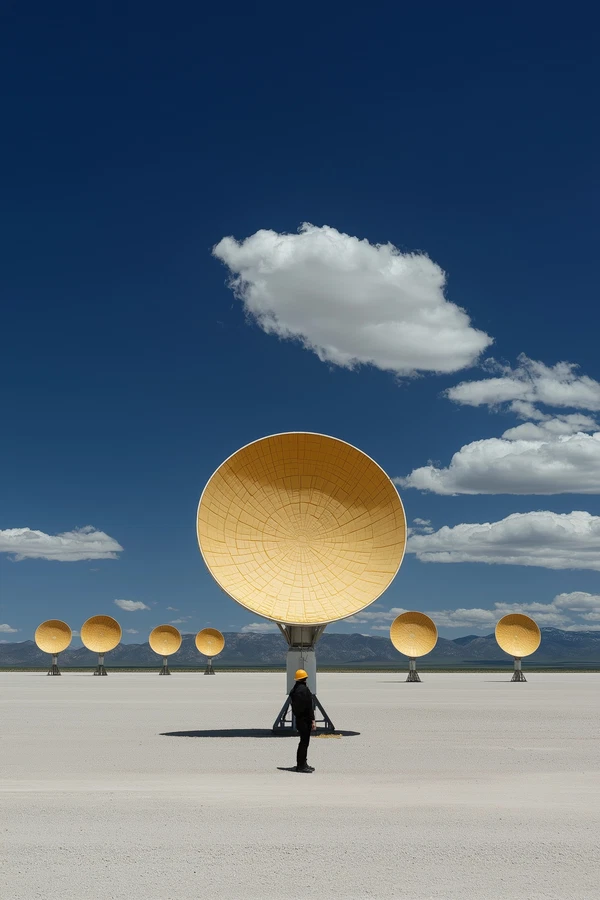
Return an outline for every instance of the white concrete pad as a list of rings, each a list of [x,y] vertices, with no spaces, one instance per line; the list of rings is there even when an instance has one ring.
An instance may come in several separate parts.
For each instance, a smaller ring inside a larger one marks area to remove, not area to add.
[[[395,674],[320,674],[319,696],[337,728],[361,733],[338,739],[313,739],[308,757],[317,772],[301,775],[277,769],[295,764],[296,739],[271,737],[269,731],[284,698],[284,674],[173,674],[169,679],[152,674],[111,674],[106,678],[65,671],[60,679],[32,673],[0,674],[0,796],[2,840],[1,895],[9,900],[143,900],[291,898],[409,898],[413,900],[499,900],[517,896],[526,900],[591,900],[600,895],[600,674],[531,674],[527,684],[511,684],[503,674],[426,674],[422,684],[407,684]]]

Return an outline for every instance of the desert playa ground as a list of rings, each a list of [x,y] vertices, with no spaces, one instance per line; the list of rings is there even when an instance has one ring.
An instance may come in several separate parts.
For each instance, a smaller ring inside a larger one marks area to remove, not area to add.
[[[168,679],[152,674],[111,674],[107,679],[66,671],[61,679],[30,673],[0,674],[0,794],[2,841],[2,896],[9,900],[68,900],[244,898],[477,898],[583,898],[591,900],[600,894],[600,674],[530,674],[528,684],[511,684],[505,674],[427,674],[422,684],[406,684],[395,674],[324,674],[319,677],[319,696],[338,728],[359,734],[312,741],[308,759],[317,770],[309,776],[279,770],[294,763],[296,738],[270,737],[270,728],[283,699],[283,674],[174,674]]]

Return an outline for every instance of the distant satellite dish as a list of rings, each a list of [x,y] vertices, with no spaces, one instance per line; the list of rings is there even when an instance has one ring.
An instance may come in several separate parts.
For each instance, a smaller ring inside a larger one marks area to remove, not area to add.
[[[196,646],[199,652],[208,658],[207,668],[203,674],[214,674],[214,670],[212,664],[212,658],[221,653],[225,645],[225,639],[221,632],[216,629],[210,628],[205,628],[198,633],[195,640]]]
[[[495,635],[498,644],[503,651],[515,658],[514,672],[512,681],[527,681],[521,669],[521,658],[533,654],[538,648],[541,642],[541,632],[536,622],[530,617],[523,614],[510,614],[501,618],[496,626]]]
[[[170,675],[167,657],[177,652],[182,644],[182,637],[179,631],[174,626],[166,624],[155,627],[150,634],[149,639],[149,644],[152,650],[163,657],[163,666],[159,673],[162,675]]]
[[[98,615],[90,618],[83,624],[80,634],[82,642],[87,649],[98,653],[99,657],[97,668],[93,674],[97,675],[107,675],[104,665],[104,654],[115,648],[120,642],[122,635],[121,627],[115,619],[109,616]]]
[[[404,555],[406,539],[406,520],[399,494],[387,474],[366,454],[340,439],[318,434],[294,432],[265,437],[238,450],[217,469],[204,489],[198,508],[197,531],[200,549],[209,570],[222,589],[244,607],[270,620],[295,625],[321,625],[356,614],[374,601],[386,590],[398,571]]]
[[[416,658],[426,655],[433,650],[437,642],[438,636],[437,629],[432,619],[423,613],[415,611],[408,611],[396,617],[390,628],[390,639],[395,648],[401,653],[409,657],[409,671],[407,681],[420,682],[420,678],[416,668]]]
[[[70,627],[64,622],[60,620],[47,620],[39,625],[34,636],[35,642],[39,649],[52,655],[52,663],[47,675],[60,675],[57,659],[59,653],[66,649],[70,645],[72,638],[72,632]]]

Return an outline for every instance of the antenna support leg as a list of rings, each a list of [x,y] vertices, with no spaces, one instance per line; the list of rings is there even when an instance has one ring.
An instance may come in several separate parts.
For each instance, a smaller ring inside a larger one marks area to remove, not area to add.
[[[52,663],[47,675],[52,676],[60,676],[61,673],[58,667],[57,660],[57,654],[52,654]]]
[[[522,670],[521,665],[521,658],[514,657],[514,669],[513,676],[510,682],[526,682],[527,680]]]
[[[160,671],[159,670],[159,675],[169,675],[171,674],[168,666],[168,657],[164,656],[163,657],[163,665]]]
[[[212,658],[208,658],[207,660],[207,664],[206,668],[204,672],[204,675],[215,675],[215,671],[212,664]]]
[[[416,660],[412,658],[409,661],[409,670],[406,682],[422,682],[416,668]]]
[[[96,676],[105,676],[108,674],[104,666],[104,653],[98,655],[98,664],[93,674]]]
[[[313,695],[315,721],[318,729],[329,731],[334,731],[335,727],[318,698],[316,692],[316,660],[315,645],[325,629],[324,625],[310,626],[282,625],[278,623],[280,629],[288,644],[288,650],[286,662],[287,682],[287,690],[288,696],[273,725],[273,732],[286,733],[297,733],[289,695],[295,683],[295,673],[297,669],[302,668],[308,673],[307,683]]]

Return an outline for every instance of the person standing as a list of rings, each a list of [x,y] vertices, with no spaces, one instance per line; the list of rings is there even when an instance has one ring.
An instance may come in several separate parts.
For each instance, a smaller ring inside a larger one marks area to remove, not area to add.
[[[308,673],[304,670],[300,669],[295,672],[295,683],[290,695],[292,709],[300,739],[297,751],[297,762],[295,772],[312,773],[315,769],[307,764],[307,754],[312,730],[316,730],[316,724],[314,716],[314,709],[313,696],[307,684]]]

